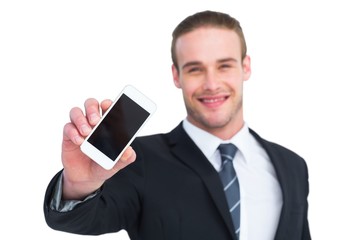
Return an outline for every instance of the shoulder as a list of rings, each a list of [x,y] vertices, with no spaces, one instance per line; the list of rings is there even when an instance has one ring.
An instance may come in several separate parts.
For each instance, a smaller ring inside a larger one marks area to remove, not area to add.
[[[167,142],[166,134],[154,134],[152,135],[140,136],[136,138],[132,144],[131,144],[135,151],[140,151],[138,150],[145,151],[152,151],[154,150],[163,148],[168,145]]]
[[[269,155],[270,158],[273,159],[275,158],[287,162],[287,160],[289,164],[294,164],[298,166],[301,165],[306,168],[306,163],[302,156],[301,156],[296,152],[278,143],[273,142],[263,138],[257,133],[253,130],[249,128],[250,132],[261,145]]]
[[[134,141],[133,146],[142,148],[147,149],[158,149],[169,148],[175,145],[180,142],[189,142],[190,140],[189,136],[186,133],[182,126],[182,122],[169,132],[165,133],[159,133],[150,135],[142,136],[137,137]]]

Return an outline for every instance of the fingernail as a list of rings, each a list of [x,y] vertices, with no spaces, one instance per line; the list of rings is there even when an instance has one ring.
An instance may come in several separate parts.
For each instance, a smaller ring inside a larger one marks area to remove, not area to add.
[[[76,144],[80,145],[83,141],[84,139],[83,138],[79,136],[75,136],[74,141]]]
[[[81,131],[83,135],[86,135],[90,133],[91,129],[88,125],[85,124],[81,126]]]
[[[97,114],[94,113],[90,115],[89,119],[90,123],[94,125],[98,122],[100,118]]]

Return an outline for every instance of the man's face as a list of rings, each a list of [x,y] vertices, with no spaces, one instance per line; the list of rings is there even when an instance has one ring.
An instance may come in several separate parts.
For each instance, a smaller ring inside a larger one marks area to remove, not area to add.
[[[242,100],[243,96],[243,82],[249,78],[251,73],[250,59],[247,55],[243,61],[241,58],[241,49],[240,40],[237,34],[233,31],[221,28],[203,27],[183,35],[179,37],[176,43],[176,51],[179,71],[173,66],[172,70],[174,82],[177,87],[182,89],[184,100],[188,115],[188,120],[195,125],[223,139],[232,137],[243,126]]]

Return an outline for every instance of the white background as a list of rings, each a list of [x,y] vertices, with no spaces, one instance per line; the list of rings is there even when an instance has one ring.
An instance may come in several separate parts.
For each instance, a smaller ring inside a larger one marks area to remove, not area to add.
[[[356,0],[313,0],[291,1],[282,0],[216,1],[181,0],[177,1],[78,1],[74,0],[50,1],[0,1],[0,99],[1,106],[0,199],[1,239],[22,239],[26,238],[51,239],[128,239],[125,231],[98,237],[80,236],[55,231],[49,228],[44,221],[42,205],[45,188],[54,174],[61,169],[60,152],[63,125],[67,122],[70,107],[81,106],[86,98],[114,98],[125,84],[133,84],[159,104],[157,112],[141,134],[167,132],[177,125],[185,116],[181,92],[173,86],[171,74],[170,45],[172,30],[179,21],[196,11],[207,9],[225,11],[239,19],[243,27],[252,61],[253,76],[245,85],[245,118],[249,125],[262,136],[292,149],[304,157],[308,164],[310,177],[309,218],[313,240],[344,239],[349,240],[360,239],[359,152],[359,88],[360,76],[359,72],[360,40],[359,27],[360,17]]]

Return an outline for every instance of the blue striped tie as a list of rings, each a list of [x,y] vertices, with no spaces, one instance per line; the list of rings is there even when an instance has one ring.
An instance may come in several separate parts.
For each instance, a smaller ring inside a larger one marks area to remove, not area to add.
[[[221,169],[219,173],[224,189],[227,201],[234,226],[235,232],[237,239],[239,239],[240,227],[240,192],[238,178],[237,178],[235,170],[233,166],[233,159],[237,150],[236,146],[230,143],[226,144],[220,144],[219,149],[221,156],[222,164]]]

